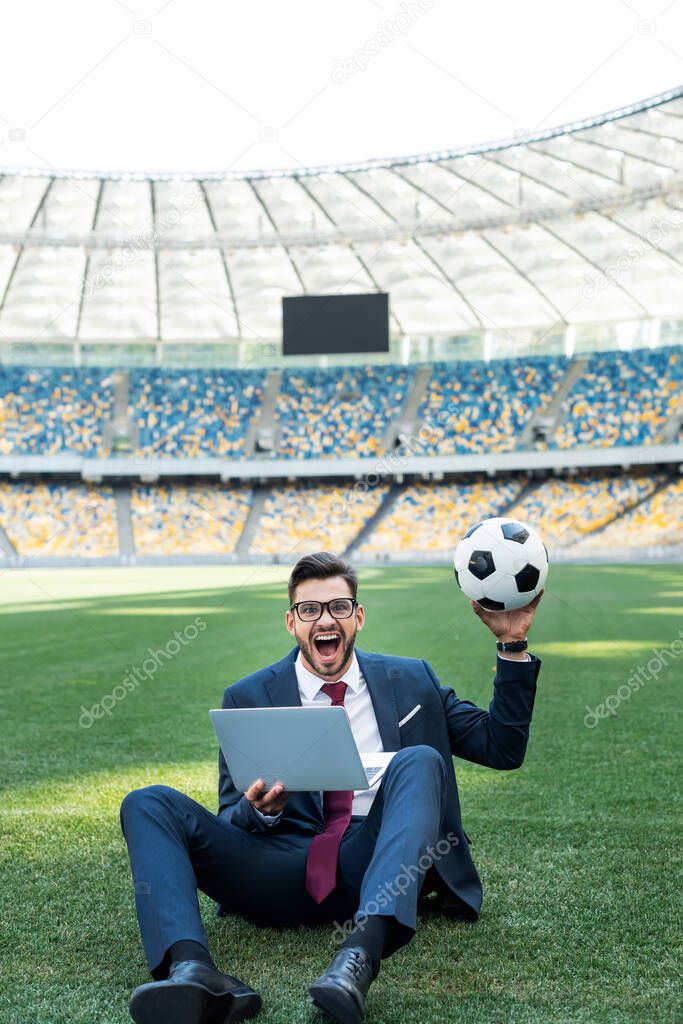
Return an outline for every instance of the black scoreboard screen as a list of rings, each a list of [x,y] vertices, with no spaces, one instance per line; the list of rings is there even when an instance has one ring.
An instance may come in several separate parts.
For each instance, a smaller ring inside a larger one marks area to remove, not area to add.
[[[283,323],[283,355],[311,355],[389,352],[389,306],[387,293],[370,293],[366,294],[352,294],[282,297]]]

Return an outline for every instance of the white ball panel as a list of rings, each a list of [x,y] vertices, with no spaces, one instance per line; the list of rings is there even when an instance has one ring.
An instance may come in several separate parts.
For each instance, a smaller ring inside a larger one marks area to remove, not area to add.
[[[520,524],[519,520],[506,517],[495,517],[483,521],[481,526],[459,544],[454,555],[454,566],[457,570],[461,588],[466,595],[476,601],[487,598],[505,605],[506,609],[511,610],[522,607],[529,603],[544,586],[548,576],[548,566],[546,553],[542,540],[538,534],[525,524],[521,524],[529,534],[524,543],[507,539],[502,535],[501,526],[507,523]],[[496,571],[482,581],[477,578],[468,569],[471,556],[475,550],[491,551]],[[533,590],[520,593],[515,578],[528,563],[539,570],[538,583]]]

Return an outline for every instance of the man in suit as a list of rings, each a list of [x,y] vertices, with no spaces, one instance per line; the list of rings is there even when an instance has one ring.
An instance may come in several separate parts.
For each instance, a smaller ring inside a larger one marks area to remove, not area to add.
[[[291,572],[286,626],[298,645],[282,660],[226,688],[222,707],[344,705],[359,752],[395,752],[377,786],[354,793],[287,792],[278,781],[268,789],[260,778],[244,793],[235,789],[222,753],[219,758],[219,809],[217,817],[179,791],[160,785],[130,792],[121,805],[121,824],[129,849],[140,931],[153,980],[134,991],[129,1009],[137,1024],[227,1024],[257,1015],[261,997],[238,978],[219,972],[211,957],[198,906],[197,888],[217,901],[220,913],[237,913],[257,924],[278,925],[332,922],[341,945],[327,970],[308,989],[315,1004],[340,1024],[361,1024],[367,993],[383,959],[411,940],[416,930],[418,904],[427,899],[443,914],[475,921],[481,909],[482,889],[461,820],[452,755],[497,769],[517,769],[525,756],[540,660],[526,653],[526,639],[540,596],[519,611],[491,613],[472,603],[473,610],[497,639],[498,659],[492,700],[487,711],[457,697],[452,689],[443,687],[426,661],[367,653],[355,648],[356,633],[364,627],[364,607],[358,603],[355,571],[338,557],[322,552],[301,558]]]

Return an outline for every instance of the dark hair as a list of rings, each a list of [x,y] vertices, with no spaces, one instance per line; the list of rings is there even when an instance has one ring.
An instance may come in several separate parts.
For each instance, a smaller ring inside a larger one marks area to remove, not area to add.
[[[350,565],[337,556],[327,552],[316,552],[302,557],[296,563],[289,578],[288,585],[289,601],[293,602],[296,587],[302,582],[309,579],[324,579],[339,576],[345,579],[349,586],[353,599],[357,596],[358,578],[356,572]]]

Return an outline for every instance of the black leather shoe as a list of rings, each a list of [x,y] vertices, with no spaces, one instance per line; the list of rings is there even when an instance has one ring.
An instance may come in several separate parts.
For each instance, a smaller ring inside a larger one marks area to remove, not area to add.
[[[143,984],[133,992],[130,1002],[130,1013],[136,1024],[229,1024],[253,1017],[261,1010],[262,1000],[258,994],[235,977],[224,974],[200,961],[189,960],[171,963],[168,979]]]
[[[361,1024],[364,1018],[365,1000],[369,987],[375,976],[370,958],[362,947],[342,948],[336,955],[328,969],[310,986],[309,991],[315,1005],[324,1011],[335,1021],[345,1024]]]

